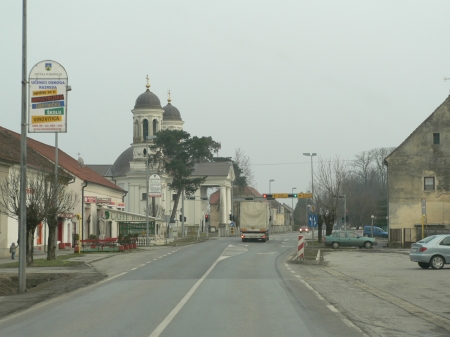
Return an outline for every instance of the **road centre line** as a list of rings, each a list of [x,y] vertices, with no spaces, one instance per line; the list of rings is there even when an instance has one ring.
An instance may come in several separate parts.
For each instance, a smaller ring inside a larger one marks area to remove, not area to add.
[[[145,266],[145,264],[141,264],[139,267]]]
[[[136,270],[138,268],[136,267],[131,269],[129,270]]]
[[[168,315],[158,326],[150,335],[149,337],[158,337],[165,329],[168,325],[182,308],[184,306],[200,285],[206,278],[217,264],[219,262],[224,259],[228,258],[230,256],[223,256],[223,255],[228,246],[224,251],[206,272],[194,285],[183,298]]]
[[[376,288],[361,282],[328,267],[323,267],[321,269],[338,278],[362,289],[369,293],[390,303],[397,306],[418,317],[428,321],[435,325],[439,326],[448,331],[450,331],[450,319],[445,318],[436,314],[425,310],[407,301],[397,297],[394,295],[387,293]]]

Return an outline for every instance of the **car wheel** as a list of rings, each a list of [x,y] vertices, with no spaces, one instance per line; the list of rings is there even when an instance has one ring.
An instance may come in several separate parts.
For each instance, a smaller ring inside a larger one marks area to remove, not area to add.
[[[430,265],[429,263],[419,262],[418,263],[418,264],[421,268],[426,269],[427,269],[431,266]]]
[[[339,248],[339,243],[337,242],[333,242],[331,246],[332,246],[333,249],[335,249]]]
[[[436,255],[438,256],[433,256],[430,261],[430,264],[433,269],[442,269],[445,263],[445,262],[442,256]]]
[[[367,241],[364,243],[364,247],[367,249],[368,249],[372,248],[373,244],[371,243],[373,242]]]

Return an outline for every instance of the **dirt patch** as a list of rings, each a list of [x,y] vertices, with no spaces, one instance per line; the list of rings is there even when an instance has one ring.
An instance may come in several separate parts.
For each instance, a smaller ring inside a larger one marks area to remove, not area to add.
[[[27,292],[31,291],[35,288],[44,283],[53,281],[68,277],[68,274],[27,274],[26,280],[26,284]],[[16,276],[0,275],[0,296],[15,295],[17,294],[18,286],[18,277]]]
[[[17,294],[18,284],[18,276],[0,275],[0,301],[2,305],[0,307],[0,317],[4,317],[15,312],[26,309],[34,305],[61,295],[97,282],[105,278],[106,275],[95,272],[88,273],[72,273],[68,274],[60,273],[43,273],[27,274],[27,290],[25,293]]]

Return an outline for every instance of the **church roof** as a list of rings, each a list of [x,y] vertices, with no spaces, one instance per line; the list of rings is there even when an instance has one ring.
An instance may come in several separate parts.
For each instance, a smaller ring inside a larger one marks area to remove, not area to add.
[[[164,108],[163,106],[164,111],[163,118],[165,120],[181,120],[181,116],[179,110],[175,107],[169,102]]]
[[[130,147],[122,153],[116,160],[112,166],[110,172],[112,177],[123,176],[130,171],[130,163],[133,159],[133,147]]]
[[[142,94],[140,95],[139,96],[136,100],[134,109],[162,109],[159,98],[153,93],[148,89]]]

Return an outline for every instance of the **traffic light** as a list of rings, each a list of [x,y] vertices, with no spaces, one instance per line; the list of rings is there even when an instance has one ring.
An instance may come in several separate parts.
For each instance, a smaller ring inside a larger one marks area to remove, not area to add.
[[[181,214],[180,213],[179,220],[181,223],[183,220],[183,218]],[[186,217],[184,217],[184,222],[186,222]]]
[[[347,213],[346,218],[346,222],[349,222],[349,215]]]
[[[209,214],[205,214],[205,222],[208,222],[210,219],[210,215]]]
[[[233,214],[232,219],[233,217],[233,221],[236,221],[236,218]]]
[[[233,220],[232,215],[233,214],[229,214],[229,220],[232,221]]]

